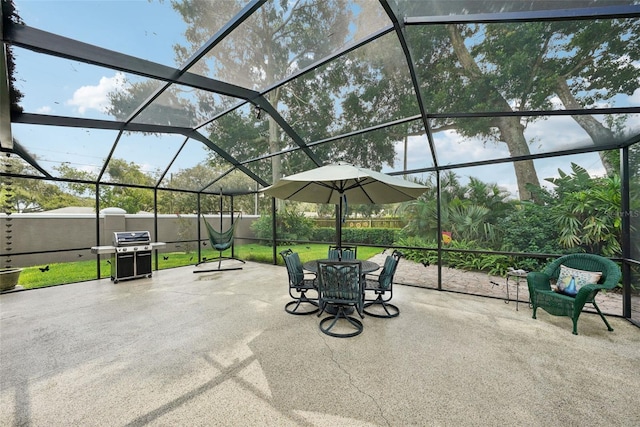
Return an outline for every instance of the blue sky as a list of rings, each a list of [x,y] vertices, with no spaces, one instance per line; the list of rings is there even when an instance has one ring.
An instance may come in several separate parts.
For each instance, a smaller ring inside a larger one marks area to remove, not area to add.
[[[170,2],[149,2],[145,0],[110,1],[60,1],[16,0],[15,4],[22,19],[29,26],[166,65],[174,67],[173,44],[182,40],[186,24],[171,7]],[[122,86],[125,78],[135,82],[141,78],[112,70],[40,54],[14,47],[18,71],[18,86],[24,95],[22,104],[26,112],[87,118],[112,120],[111,116],[104,113],[104,108],[108,105],[107,93]],[[90,166],[100,164],[106,155],[105,149],[112,145],[117,133],[93,130],[80,132],[68,129],[57,131],[41,126],[15,126],[14,136],[37,153],[43,154],[52,160],[62,158],[80,169],[95,169]],[[145,159],[144,169],[151,170],[160,165],[166,166],[168,153],[164,150],[135,149],[136,144],[129,144],[131,151],[128,158]],[[68,139],[75,140],[74,151],[65,150],[47,151],[46,147],[68,144]]]
[[[173,59],[172,44],[181,38],[186,25],[172,8],[169,0],[163,2],[142,0],[80,0],[76,1],[62,0],[16,0],[15,3],[23,20],[30,26],[106,48],[168,65],[174,65]]]
[[[85,0],[73,1],[14,0],[20,15],[27,25],[109,49],[118,51],[170,66],[175,66],[172,45],[184,42],[185,23],[171,7],[170,1],[125,0],[103,1]],[[103,112],[107,102],[107,93],[123,85],[125,80],[134,81],[140,78],[111,70],[14,48],[18,67],[18,86],[24,94],[23,105],[26,112],[101,119],[112,119]],[[53,131],[48,127],[19,125],[14,128],[15,137],[33,150],[56,162],[67,161],[81,169],[89,169],[103,159],[116,136],[116,132],[60,129]],[[462,141],[455,132],[434,133],[439,160],[443,164],[457,163],[462,159],[487,159],[509,156],[504,145],[483,144],[479,141]],[[126,140],[127,152],[119,151],[115,154],[131,159],[143,159],[143,169],[148,170],[163,167],[181,141],[175,136],[154,140],[155,150],[148,150],[149,143],[135,144],[135,139],[141,141],[158,136],[128,136]],[[567,141],[584,141],[587,134],[569,117],[537,122],[528,127],[526,134],[530,140],[556,133],[557,139],[550,141],[545,140],[546,152],[553,143],[566,148]],[[558,166],[568,171],[570,161],[576,161],[596,175],[604,172],[596,153],[569,158],[536,161],[540,179],[556,176]],[[458,171],[464,177],[472,175],[484,180],[503,184],[515,195],[515,178],[512,165],[507,163],[493,166]],[[410,139],[409,169],[431,166],[432,162],[427,150],[417,151],[425,145],[426,138]],[[204,158],[206,152],[190,146],[190,155],[180,159],[176,168],[193,166]],[[640,89],[630,99],[623,99],[617,105],[640,105]],[[640,127],[639,119],[635,117],[635,128]],[[397,159],[396,165],[402,165],[402,159]],[[531,152],[537,152],[533,143]],[[70,150],[69,139],[73,144]]]
[[[185,24],[172,9],[169,2],[148,2],[144,0],[114,1],[63,1],[17,0],[16,4],[20,15],[27,25],[108,49],[117,51],[174,67],[172,45],[183,39]],[[23,102],[26,111],[95,118],[110,118],[99,112],[104,106],[107,92],[122,84],[123,74],[115,71],[67,60],[50,57],[15,48],[19,69],[20,84],[25,95]]]

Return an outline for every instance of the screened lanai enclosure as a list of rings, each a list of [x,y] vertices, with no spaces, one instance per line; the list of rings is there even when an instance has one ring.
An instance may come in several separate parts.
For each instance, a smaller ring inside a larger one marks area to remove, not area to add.
[[[90,274],[75,281],[109,277],[104,258],[91,254],[90,247],[109,243],[113,231],[150,230],[153,240],[168,244],[154,259],[154,269],[168,268],[180,254],[182,265],[194,265],[209,254],[202,214],[220,230],[240,220],[233,249],[236,258],[276,263],[279,248],[296,247],[301,254],[312,245],[335,242],[335,205],[291,202],[270,198],[260,191],[285,176],[337,162],[346,162],[426,185],[428,189],[418,200],[386,205],[348,205],[342,227],[342,241],[362,247],[401,248],[407,261],[438,271],[434,279],[416,279],[408,285],[450,290],[450,277],[458,271],[475,271],[503,279],[509,267],[535,271],[559,255],[576,252],[596,253],[617,261],[623,272],[615,314],[640,322],[640,213],[640,2],[625,0],[510,1],[452,0],[230,0],[68,1],[2,0],[1,173],[2,225],[0,267],[17,267],[37,273],[59,264],[91,263]],[[269,249],[264,260],[255,257],[261,245]]]

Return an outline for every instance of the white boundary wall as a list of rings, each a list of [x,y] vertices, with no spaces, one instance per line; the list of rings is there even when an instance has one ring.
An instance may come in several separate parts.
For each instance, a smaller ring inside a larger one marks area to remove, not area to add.
[[[91,254],[90,248],[94,246],[112,245],[113,233],[117,231],[150,231],[152,242],[173,242],[181,240],[195,240],[197,236],[197,218],[196,214],[186,215],[158,215],[158,236],[154,235],[154,214],[99,214],[74,214],[28,213],[26,214],[0,214],[0,268],[10,265],[14,267],[24,267],[59,262],[95,259],[95,255]],[[236,229],[236,246],[252,242],[256,238],[249,225],[260,216],[243,214]],[[194,251],[198,250],[194,241],[188,244],[169,244],[158,252]],[[220,215],[205,215],[206,219],[216,230],[220,230]],[[229,229],[231,222],[230,215],[223,215],[223,230]],[[202,221],[200,239],[207,239],[206,227]],[[96,242],[96,220],[100,231],[100,242]],[[32,253],[29,255],[13,255],[19,253]],[[46,253],[37,252],[55,251]]]

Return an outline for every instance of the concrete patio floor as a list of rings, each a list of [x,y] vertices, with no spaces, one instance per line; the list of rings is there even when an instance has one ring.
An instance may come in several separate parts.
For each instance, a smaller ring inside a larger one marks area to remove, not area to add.
[[[615,331],[609,333],[599,316],[585,312],[579,320],[577,337],[571,334],[571,320],[541,312],[535,321],[525,303],[519,309],[500,300],[396,285],[393,299],[402,313],[395,319],[364,318],[364,333],[351,339],[332,338],[318,331],[318,316],[291,316],[282,309],[288,300],[285,268],[248,262],[242,270],[193,274],[194,267],[157,271],[152,278],[112,283],[109,279],[0,295],[0,426],[254,426],[379,426],[516,425],[539,426],[593,425],[640,426],[640,330],[622,318],[608,316]]]

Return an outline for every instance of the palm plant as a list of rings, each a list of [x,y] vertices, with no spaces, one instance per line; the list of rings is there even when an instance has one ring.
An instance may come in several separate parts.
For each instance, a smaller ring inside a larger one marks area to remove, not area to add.
[[[486,207],[467,203],[449,207],[450,227],[455,239],[467,241],[482,241],[488,243],[496,243],[498,235],[497,228],[494,224],[489,222],[492,215],[491,210]]]
[[[557,185],[555,193],[555,202],[552,207],[552,215],[559,228],[559,243],[566,248],[581,248],[587,252],[609,256],[617,256],[621,254],[621,247],[620,243],[622,222],[619,213],[621,204],[620,179],[618,175],[593,179],[584,168],[572,163],[572,174],[567,174],[561,171],[559,178],[547,180]]]
[[[469,185],[461,185],[459,178],[454,172],[448,171],[442,174],[440,181],[441,189],[441,207],[440,218],[442,230],[451,231],[454,239],[459,240],[483,242],[494,246],[499,243],[499,227],[496,225],[505,214],[510,206],[505,200],[509,194],[493,183],[485,183],[476,178],[471,177]],[[436,199],[437,193],[433,183],[427,192],[417,200],[403,204],[400,211],[407,221],[407,226],[403,229],[407,235],[426,237],[435,235],[437,231],[437,222],[438,216]]]
[[[410,236],[427,236],[433,233],[437,228],[437,210],[435,200],[423,196],[418,199],[401,204],[398,211],[400,215],[404,218],[407,224],[403,229],[403,232]]]

